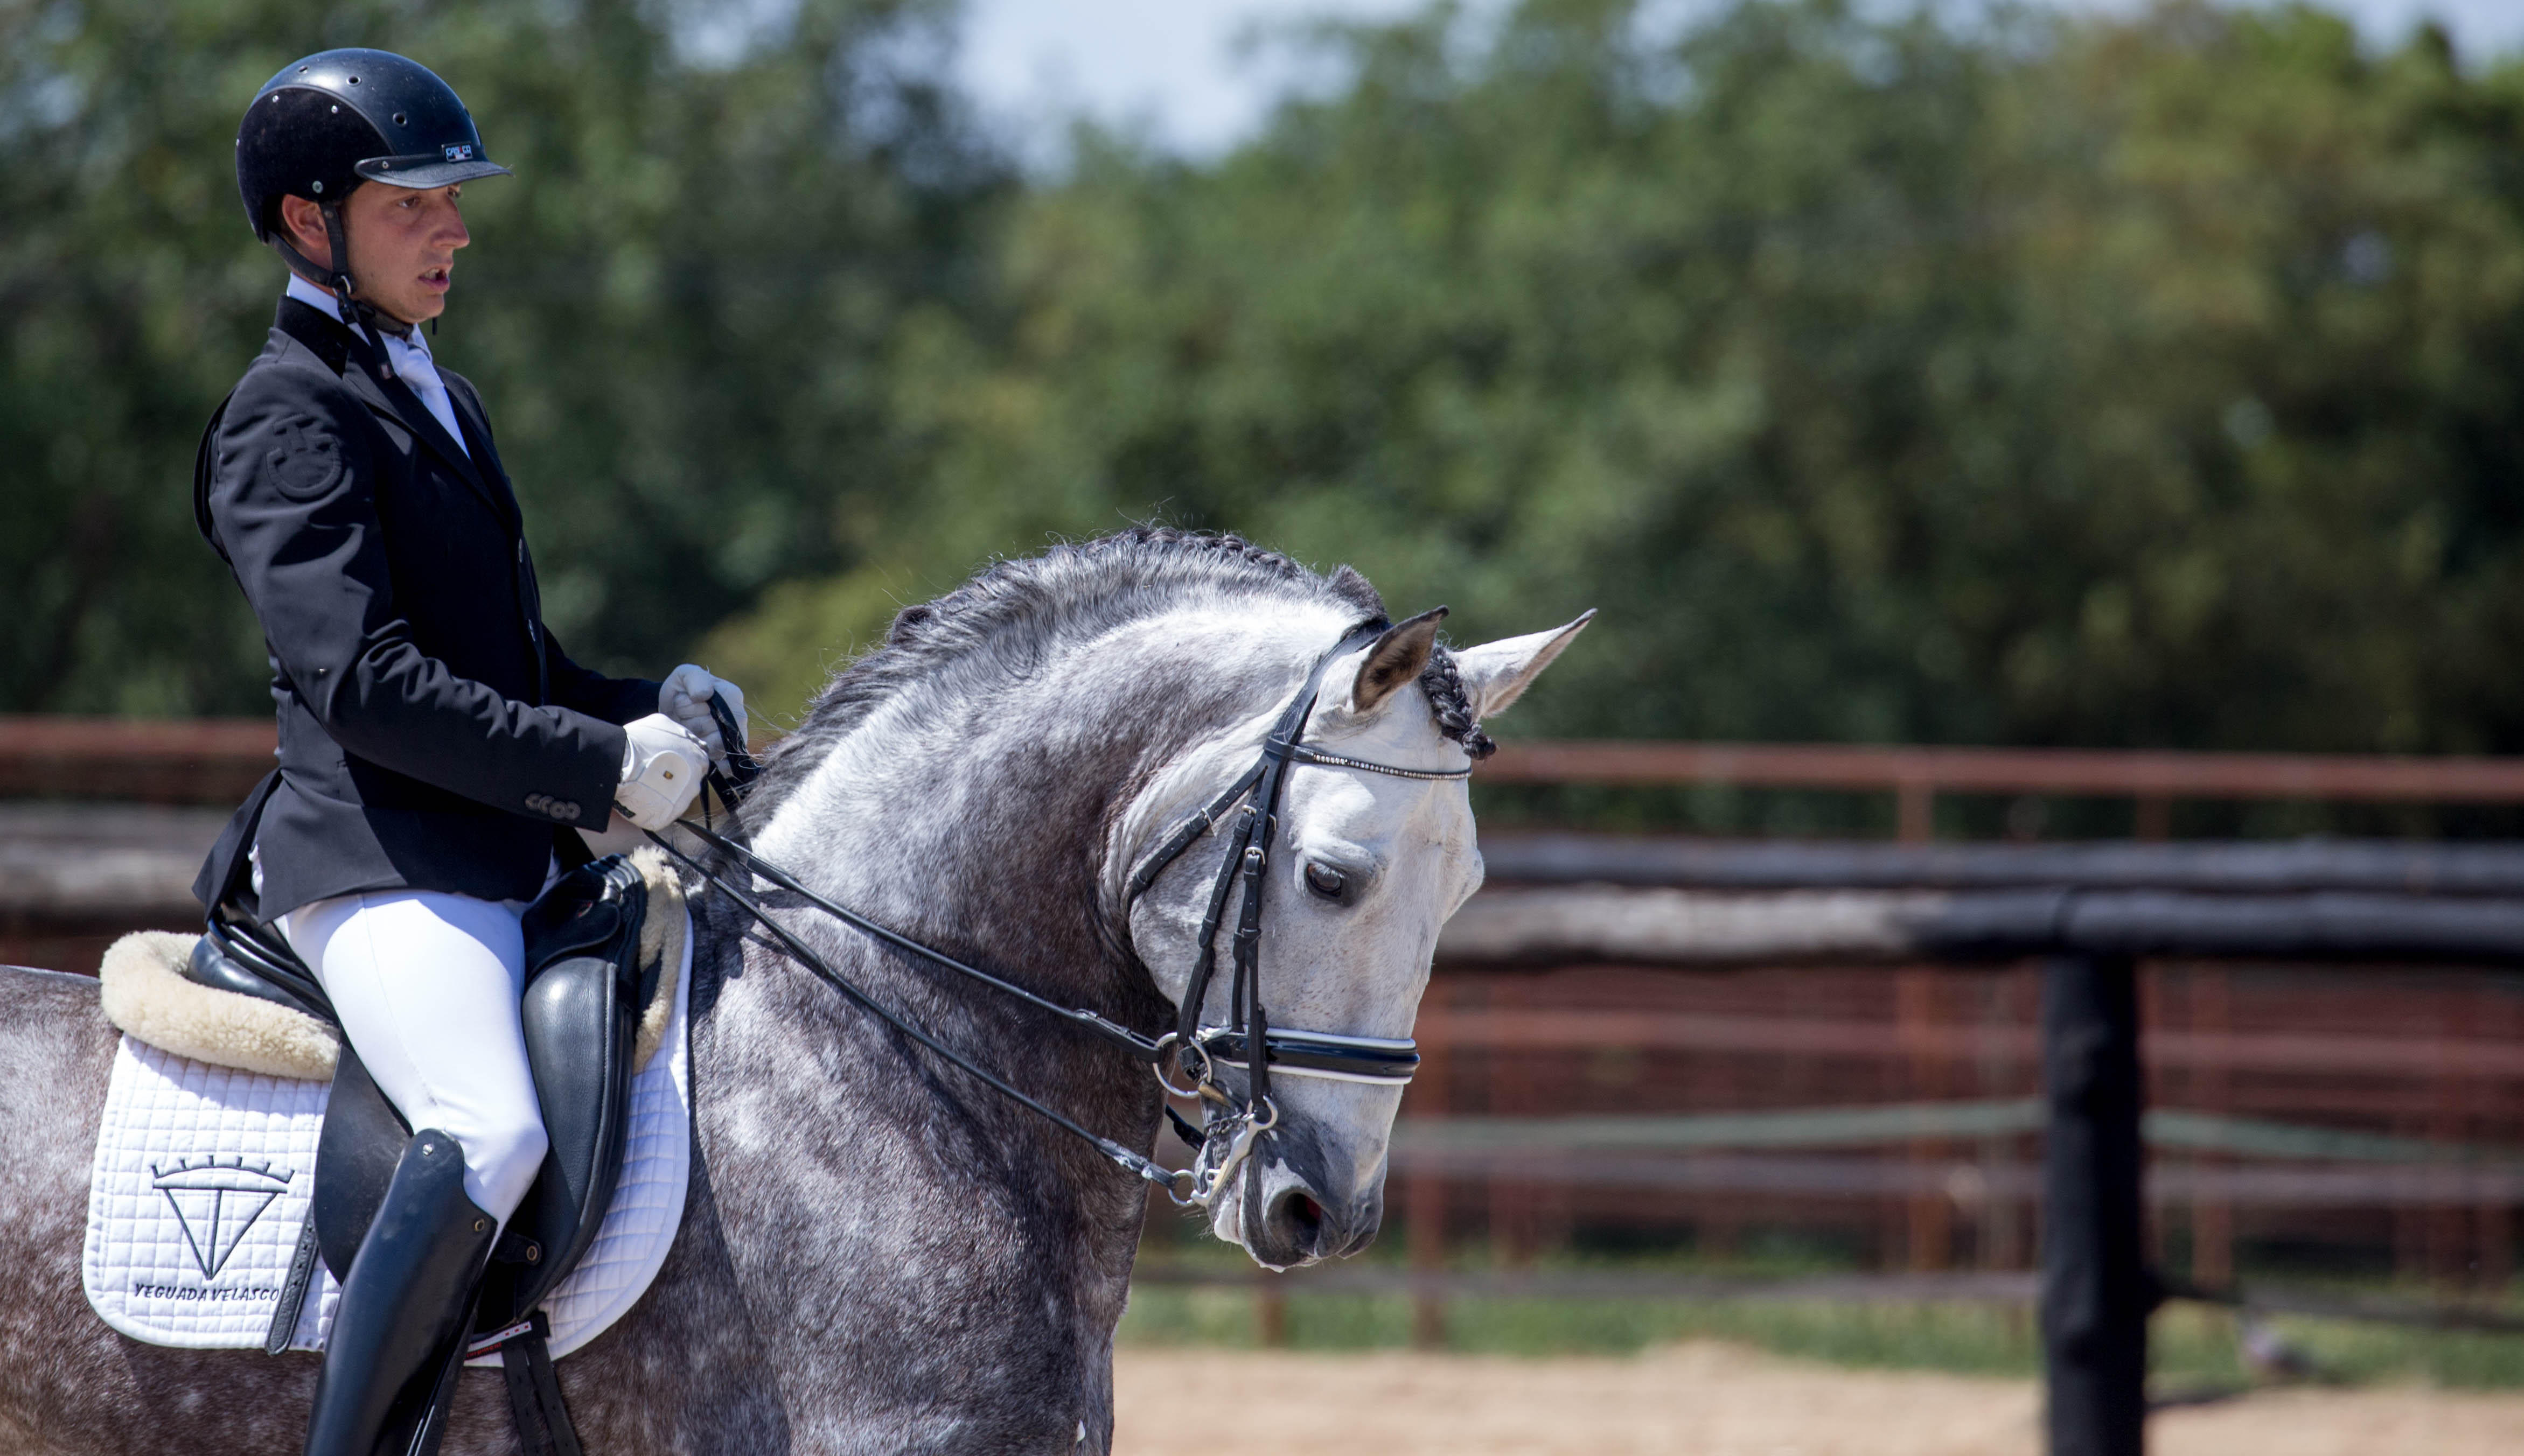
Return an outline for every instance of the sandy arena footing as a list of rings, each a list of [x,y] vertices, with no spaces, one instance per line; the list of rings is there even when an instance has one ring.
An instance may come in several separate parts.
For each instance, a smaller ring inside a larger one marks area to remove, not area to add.
[[[1322,1354],[1125,1348],[1116,1356],[1117,1456],[1180,1456],[1189,1430],[1202,1456],[1286,1456],[1290,1450],[1499,1456],[2039,1456],[2038,1391],[2030,1382],[1824,1367],[1699,1340],[1630,1358],[1518,1359],[1383,1352]],[[2524,1395],[2393,1388],[2269,1391],[2211,1406],[2163,1412],[2150,1424],[2153,1456],[2220,1456],[2262,1450],[2301,1456],[2506,1456],[2524,1450]]]

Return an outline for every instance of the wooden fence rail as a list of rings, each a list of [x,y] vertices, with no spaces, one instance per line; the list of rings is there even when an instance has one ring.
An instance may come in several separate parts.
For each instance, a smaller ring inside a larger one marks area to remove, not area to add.
[[[1942,793],[2124,797],[2135,799],[2140,839],[2163,838],[2174,800],[2282,800],[2463,803],[2524,803],[2524,761],[2505,758],[2178,752],[2172,752],[1650,742],[1507,742],[1480,770],[1483,782],[1646,787],[1720,784],[1750,788],[1891,792],[1896,799],[1899,838],[1916,842],[1932,838],[1935,797]]]
[[[2463,803],[2524,803],[2524,760],[2502,758],[2182,752],[2175,752],[1601,741],[1509,741],[1479,769],[1481,782],[1652,787],[1719,784],[1760,789],[1816,789],[1895,795],[1903,839],[1927,839],[1936,795],[1949,793],[2128,797],[2140,802],[2143,837],[2174,800],[2285,800]],[[269,768],[275,741],[271,722],[260,718],[167,720],[0,714],[0,798],[132,799],[162,802],[231,803]]]
[[[160,803],[235,805],[273,765],[277,730],[270,719],[143,720],[44,715],[0,715],[0,799],[115,800]]]

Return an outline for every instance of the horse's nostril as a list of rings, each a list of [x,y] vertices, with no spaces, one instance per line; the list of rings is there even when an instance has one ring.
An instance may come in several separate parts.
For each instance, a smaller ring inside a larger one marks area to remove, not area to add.
[[[1311,1196],[1303,1192],[1291,1191],[1284,1200],[1282,1210],[1285,1227],[1294,1245],[1303,1250],[1313,1251],[1319,1247],[1325,1214],[1323,1206]]]

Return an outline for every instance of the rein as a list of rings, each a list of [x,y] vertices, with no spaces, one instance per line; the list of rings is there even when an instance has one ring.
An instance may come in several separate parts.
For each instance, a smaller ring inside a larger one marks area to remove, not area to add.
[[[1125,897],[1125,909],[1242,801],[1203,917],[1199,946],[1175,1031],[1151,1039],[1090,1009],[1066,1006],[914,940],[810,890],[782,868],[706,825],[684,821],[679,826],[763,880],[876,941],[977,982],[1094,1034],[1148,1063],[1167,1092],[1201,1100],[1209,1109],[1196,1139],[1181,1114],[1166,1108],[1181,1134],[1205,1153],[1223,1139],[1228,1149],[1205,1168],[1171,1169],[1086,1127],[988,1071],[897,1013],[839,972],[751,896],[657,833],[644,831],[652,841],[756,920],[793,958],[849,999],[960,1070],[1084,1141],[1131,1175],[1163,1189],[1178,1206],[1208,1208],[1280,1116],[1268,1093],[1271,1073],[1390,1085],[1409,1082],[1420,1062],[1416,1042],[1270,1027],[1261,997],[1258,967],[1263,891],[1288,768],[1300,762],[1422,781],[1462,780],[1472,769],[1419,770],[1322,752],[1299,743],[1331,663],[1380,636],[1386,624],[1375,620],[1352,629],[1318,658],[1300,690],[1281,710],[1257,762],[1209,802],[1178,824],[1133,873]],[[760,770],[746,752],[744,731],[722,699],[709,702],[726,749],[726,768],[710,770],[710,784],[733,809]],[[1216,970],[1216,943],[1231,894],[1243,887],[1231,952],[1230,1022],[1203,1027],[1199,1017]],[[1217,1075],[1223,1065],[1244,1069],[1247,1089],[1240,1108]],[[1165,1074],[1170,1053],[1187,1085],[1179,1085]]]

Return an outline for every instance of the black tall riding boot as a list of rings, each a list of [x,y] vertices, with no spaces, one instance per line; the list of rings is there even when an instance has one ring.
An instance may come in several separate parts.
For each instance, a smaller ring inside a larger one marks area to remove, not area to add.
[[[497,1221],[472,1202],[463,1190],[461,1152],[452,1135],[423,1129],[415,1134],[397,1166],[386,1194],[354,1258],[326,1343],[306,1443],[307,1456],[374,1456],[390,1423],[406,1431],[447,1372],[470,1312],[473,1290],[497,1237]]]

